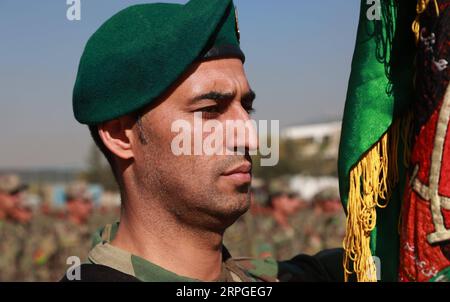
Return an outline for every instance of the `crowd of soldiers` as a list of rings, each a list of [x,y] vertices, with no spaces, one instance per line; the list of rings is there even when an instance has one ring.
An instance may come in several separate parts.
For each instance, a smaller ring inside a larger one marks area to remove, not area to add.
[[[226,231],[224,239],[225,243],[233,256],[265,258],[271,257],[277,260],[287,260],[301,253],[313,255],[324,249],[341,247],[345,233],[345,216],[336,190],[332,188],[327,188],[315,195],[311,201],[307,202],[301,199],[298,193],[282,190],[269,192],[265,202],[257,201],[255,192],[251,191],[251,207],[248,213],[244,215]]]
[[[81,263],[86,261],[91,244],[91,235],[101,224],[105,224],[118,217],[117,211],[93,211],[93,203],[86,184],[82,182],[76,182],[68,186],[65,193],[65,203],[63,209],[52,209],[45,203],[38,208],[28,202],[26,196],[27,186],[21,183],[19,178],[14,175],[2,175],[0,179],[0,281],[57,281],[63,276],[68,267],[67,259],[72,256],[79,257]]]
[[[91,195],[85,182],[74,182],[66,188],[64,208],[56,210],[48,207],[47,202],[37,208],[27,202],[26,194],[27,186],[21,183],[16,175],[2,175],[0,179],[0,281],[58,281],[69,266],[67,259],[72,256],[78,256],[81,262],[87,261],[87,254],[92,244],[92,234],[99,228],[107,224],[118,220],[119,208],[110,210],[94,207]],[[304,202],[298,194],[283,190],[270,191],[263,193],[251,190],[251,209],[225,232],[224,243],[234,257],[254,257],[263,258],[272,257],[278,260],[285,260],[301,253],[313,255],[320,250],[342,246],[345,226],[345,217],[336,192],[332,190],[325,190],[315,196],[311,202]],[[265,197],[264,203],[260,201]]]

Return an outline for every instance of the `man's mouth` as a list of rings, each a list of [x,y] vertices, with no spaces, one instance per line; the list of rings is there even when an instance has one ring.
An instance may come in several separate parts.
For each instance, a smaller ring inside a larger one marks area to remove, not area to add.
[[[250,183],[252,178],[251,170],[253,165],[249,162],[244,162],[232,168],[226,172],[221,175],[240,184],[246,183]]]

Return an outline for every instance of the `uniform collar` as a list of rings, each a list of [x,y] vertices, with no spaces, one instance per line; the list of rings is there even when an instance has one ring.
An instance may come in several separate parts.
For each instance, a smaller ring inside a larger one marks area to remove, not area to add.
[[[112,268],[126,274],[133,276],[142,281],[149,282],[161,281],[170,282],[201,282],[198,280],[178,275],[165,269],[138,256],[132,254],[126,251],[111,245],[111,240],[115,237],[119,224],[117,222],[106,226],[94,235],[94,247],[89,254],[89,261],[94,264],[104,265]],[[254,279],[237,265],[234,262],[227,249],[223,246],[223,256],[222,271],[221,275],[217,281],[224,282],[230,281],[239,282],[245,282],[254,281]]]

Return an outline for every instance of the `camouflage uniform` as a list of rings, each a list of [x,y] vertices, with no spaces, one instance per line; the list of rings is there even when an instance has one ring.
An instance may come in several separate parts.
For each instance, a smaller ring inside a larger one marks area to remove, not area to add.
[[[303,240],[303,252],[309,254],[314,254],[324,249],[342,247],[343,240],[345,235],[345,226],[346,222],[345,215],[343,211],[334,214],[318,213],[312,210],[309,210],[304,212],[303,233],[304,233]]]
[[[271,215],[253,215],[250,213],[245,214],[233,225],[225,232],[224,239],[224,243],[233,255],[254,257],[261,258],[272,257],[278,260],[285,260],[301,253],[313,255],[324,249],[336,248],[341,247],[345,233],[345,215],[342,211],[338,213],[329,214],[325,213],[317,213],[311,209],[307,209],[301,211],[289,219],[290,225],[293,227],[289,229],[281,228]]]
[[[89,262],[95,264],[107,266],[124,273],[135,277],[141,281],[151,282],[158,281],[181,282],[196,282],[197,280],[177,275],[162,268],[140,257],[133,255],[110,244],[110,242],[114,237],[117,231],[119,223],[108,225],[94,236],[94,247],[89,253]],[[223,264],[221,276],[215,281],[224,282],[242,282],[265,281],[277,281],[276,274],[277,272],[275,260],[259,260],[253,263],[248,258],[232,259],[227,249],[223,248]],[[254,268],[249,270],[245,269],[249,265]]]
[[[27,226],[7,221],[0,221],[0,281],[21,281],[19,270],[20,262],[23,256],[24,243],[28,237],[28,230]]]
[[[321,214],[317,215],[312,209],[307,209],[298,213],[289,219],[290,225],[293,227],[288,229],[280,227],[271,215],[253,215],[250,213],[243,215],[235,224],[228,228],[224,236],[224,243],[233,255],[254,257],[261,258],[272,257],[278,260],[285,260],[301,253],[312,255],[324,249],[341,247],[344,236],[345,228],[345,215],[341,213],[334,215]]]
[[[326,187],[316,194],[313,198],[313,202],[314,206],[306,212],[307,214],[304,218],[304,224],[303,224],[305,235],[304,240],[305,252],[311,254],[317,253],[320,250],[332,248],[342,247],[345,234],[346,222],[346,217],[344,212],[340,206],[338,189],[335,187]],[[329,202],[332,201],[339,204],[338,209],[326,210],[324,208],[323,202]],[[316,211],[317,208],[320,211]]]
[[[325,215],[324,218],[325,222],[324,225],[325,229],[324,234],[324,244],[322,248],[323,249],[342,247],[343,241],[345,235],[346,221],[346,217],[343,211],[339,212],[339,213],[331,215]]]
[[[18,203],[23,202],[15,198],[12,202],[11,197],[27,189],[27,185],[23,184],[17,175],[0,175],[0,192],[7,200],[0,199],[0,203],[5,202],[10,205],[6,209],[6,217],[12,218],[12,220],[6,219],[0,221],[0,281],[21,281],[19,270],[21,259],[23,258],[24,244],[29,237],[29,226],[15,221],[11,213],[12,209],[18,207]]]
[[[249,213],[243,215],[231,226],[225,232],[223,240],[225,245],[228,247],[231,254],[237,256],[241,257],[245,256],[250,257],[256,257],[256,253],[253,253],[253,249],[255,238],[253,235],[255,234],[254,221],[254,216]]]
[[[87,261],[87,251],[92,242],[90,232],[86,225],[76,225],[68,221],[64,221],[53,218],[41,216],[33,222],[33,234],[27,243],[26,248],[25,257],[22,262],[22,271],[32,272],[25,275],[23,280],[28,281],[57,281],[69,266],[66,262],[68,257],[73,256],[79,257],[81,262]]]
[[[232,258],[227,249],[223,246],[223,263],[221,276],[215,281],[224,282],[256,282],[260,281],[267,282],[290,281],[343,281],[342,260],[342,250],[336,250],[323,252],[315,256],[300,255],[288,261],[279,262],[272,258],[261,259],[245,258]],[[157,282],[196,282],[201,281],[178,275],[146,260],[114,246],[110,243],[117,231],[119,223],[115,223],[106,226],[94,235],[94,247],[89,253],[89,261],[90,265],[107,267],[127,276],[132,276],[136,281]],[[83,265],[81,271],[81,281],[83,281]],[[63,282],[68,280],[63,278]]]
[[[272,217],[267,215],[252,215],[251,213],[247,213],[239,218],[235,223],[226,230],[223,241],[229,250],[231,254],[240,257],[247,257],[266,258],[270,257],[277,258],[275,243],[285,243],[283,232],[277,232],[276,235],[274,231],[276,224]]]
[[[298,232],[293,227],[285,228],[279,225],[272,216],[259,215],[254,218],[255,229],[256,231],[254,235],[252,255],[263,258],[272,257],[278,260],[285,260],[293,257],[301,252],[301,244]]]

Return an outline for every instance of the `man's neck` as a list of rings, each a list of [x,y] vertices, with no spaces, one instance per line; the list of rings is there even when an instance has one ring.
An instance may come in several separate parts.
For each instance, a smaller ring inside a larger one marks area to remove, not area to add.
[[[123,210],[118,231],[112,243],[115,246],[147,260],[169,271],[181,276],[204,281],[213,281],[220,277],[222,266],[222,234],[206,231],[194,230],[188,226],[182,225],[162,209],[152,209],[151,214],[152,219],[142,214],[148,211],[142,209],[138,210],[128,208]]]

